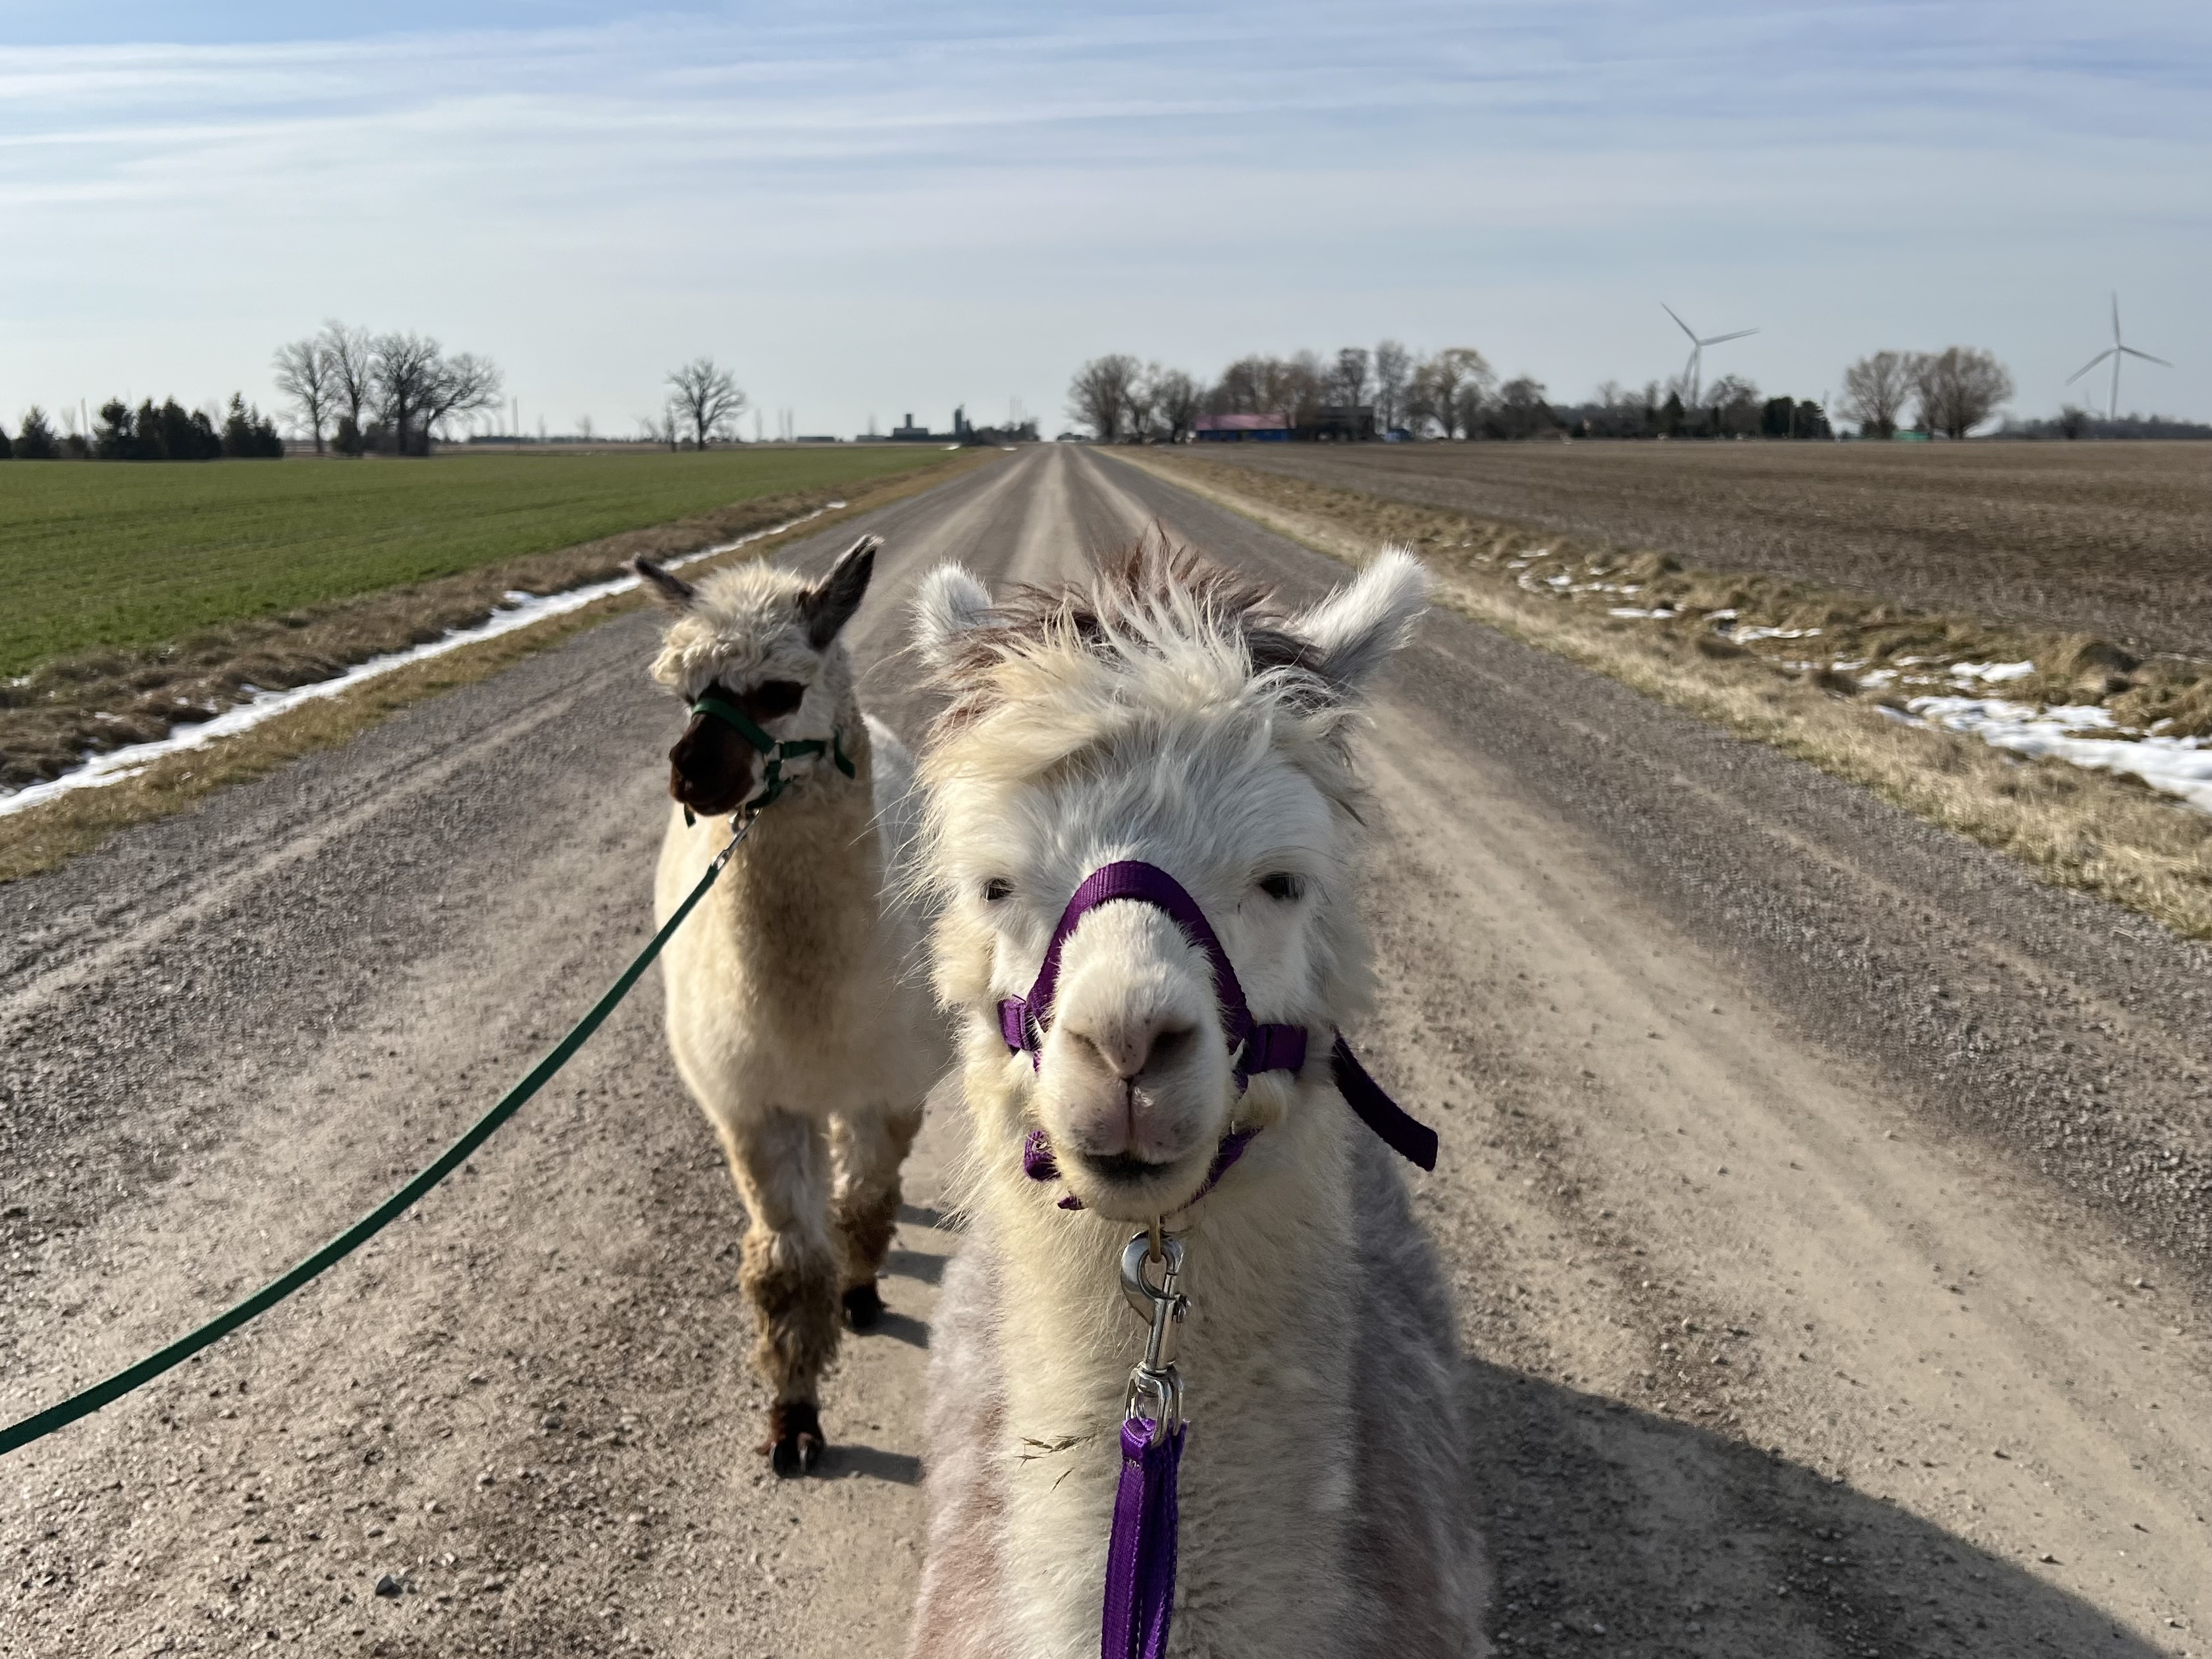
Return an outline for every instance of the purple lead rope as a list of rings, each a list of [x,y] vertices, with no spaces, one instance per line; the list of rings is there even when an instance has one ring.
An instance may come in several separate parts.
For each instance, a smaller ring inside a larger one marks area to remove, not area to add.
[[[1177,1474],[1187,1430],[1179,1426],[1171,1435],[1158,1436],[1152,1420],[1139,1417],[1124,1422],[1121,1436],[1122,1458],[1108,1562],[1102,1632],[1102,1659],[1163,1659],[1171,1620],[1177,1558]]]

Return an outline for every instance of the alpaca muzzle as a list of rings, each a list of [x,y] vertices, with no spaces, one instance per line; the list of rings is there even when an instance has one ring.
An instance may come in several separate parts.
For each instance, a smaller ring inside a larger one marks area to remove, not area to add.
[[[1279,1071],[1298,1074],[1304,1067],[1309,1036],[1304,1026],[1259,1022],[1252,1016],[1233,965],[1199,904],[1170,874],[1149,862],[1126,860],[1101,866],[1078,887],[1056,926],[1029,995],[1000,1001],[1000,1034],[1012,1053],[1027,1053],[1042,1081],[1067,945],[1085,916],[1100,907],[1127,900],[1164,914],[1211,970],[1212,1007],[1195,1030],[1218,1029],[1223,1043],[1194,1042],[1194,1054],[1225,1055],[1229,1078],[1240,1095],[1250,1076]],[[1146,1167],[1125,1150],[1101,1160],[1100,1176],[1121,1189],[1113,1194],[1114,1212],[1140,1219],[1179,1211],[1205,1197],[1237,1160],[1258,1129],[1229,1129],[1226,1109],[1218,1121],[1224,1129],[1201,1185],[1167,1203],[1167,1175],[1181,1170],[1189,1152],[1169,1164]],[[1433,1170],[1438,1149],[1436,1133],[1401,1109],[1368,1075],[1340,1032],[1330,1050],[1333,1081],[1354,1113],[1395,1152],[1424,1170]],[[1063,1174],[1048,1130],[1030,1130],[1021,1155],[1024,1174],[1039,1182],[1060,1179]],[[1071,1193],[1059,1200],[1062,1208],[1085,1208],[1085,1200]],[[1168,1017],[1156,1012],[1151,1018],[1161,1020],[1146,1053],[1156,1048]],[[1108,1051],[1095,1039],[1086,1039],[1103,1059]],[[1133,1129],[1138,1113],[1133,1099],[1127,1109]],[[1133,1051],[1134,1038],[1122,1038],[1123,1053]],[[1165,998],[1155,998],[1156,1011],[1169,1007]],[[1091,1156],[1079,1146],[1071,1149],[1080,1158]],[[1141,1137],[1125,1135],[1125,1147]]]
[[[1123,904],[1097,911],[1085,919],[1071,941],[1054,1019],[1038,1058],[1036,1106],[1059,1146],[1090,1173],[1120,1188],[1141,1185],[1153,1176],[1172,1179],[1172,1169],[1200,1153],[1207,1157],[1224,1130],[1237,1097],[1229,1048],[1220,1030],[1207,963],[1168,918],[1148,908]]]
[[[694,701],[691,721],[671,753],[671,795],[690,813],[714,816],[744,808],[755,812],[775,801],[796,779],[786,769],[792,763],[830,758],[845,779],[857,778],[857,765],[845,750],[842,732],[834,730],[830,739],[776,739],[738,704],[710,690]],[[760,762],[757,781],[753,765],[757,756]]]
[[[755,789],[755,749],[726,726],[705,714],[695,714],[682,736],[669,752],[671,798],[697,814],[712,817],[732,811]]]

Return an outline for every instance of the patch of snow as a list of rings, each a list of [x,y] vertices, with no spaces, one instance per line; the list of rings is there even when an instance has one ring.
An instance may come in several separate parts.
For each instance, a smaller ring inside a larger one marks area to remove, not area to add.
[[[1739,614],[1738,611],[1733,608],[1718,609],[1705,612],[1706,620],[1718,622],[1737,620]]]
[[[1673,619],[1678,613],[1673,610],[1665,608],[1646,609],[1627,606],[1609,607],[1608,615],[1614,617],[1634,619]]]
[[[2027,678],[2035,672],[2035,665],[2031,660],[2009,663],[1958,663],[1950,665],[1948,672],[1954,678],[1982,681],[1990,684],[2003,683]]]
[[[167,755],[204,748],[251,729],[293,708],[335,696],[400,667],[526,628],[641,586],[641,578],[627,575],[547,595],[510,591],[505,605],[473,627],[449,630],[437,641],[369,659],[331,678],[281,691],[265,691],[249,684],[242,688],[246,699],[209,720],[175,727],[164,738],[124,746],[91,757],[86,763],[52,780],[0,795],[0,817],[7,817],[76,790],[112,785],[137,775]],[[800,517],[662,563],[673,570],[774,537],[845,505],[836,501]]]
[[[2179,798],[2197,811],[2212,814],[2212,750],[2203,738],[2123,734],[2109,710],[2094,705],[2062,705],[2039,708],[2002,699],[1956,696],[1916,696],[1906,706],[1921,721],[1973,737],[2015,754],[2059,758],[2082,768],[2131,775],[2154,788]]]
[[[1731,636],[1738,642],[1755,641],[1771,639],[1796,640],[1818,636],[1821,631],[1819,628],[1791,629],[1755,627],[1735,630]]]

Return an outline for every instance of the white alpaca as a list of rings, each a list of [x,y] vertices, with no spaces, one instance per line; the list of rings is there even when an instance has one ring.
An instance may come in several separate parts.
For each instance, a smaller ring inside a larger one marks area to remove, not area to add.
[[[860,710],[840,632],[866,591],[877,542],[858,542],[820,585],[760,563],[715,573],[694,586],[641,560],[635,565],[659,600],[677,611],[653,673],[696,711],[670,756],[672,807],[656,880],[656,916],[665,921],[730,837],[723,818],[762,793],[767,769],[752,732],[782,744],[819,743],[818,754],[780,763],[789,781],[663,956],[669,1038],[678,1070],[721,1139],[749,1218],[741,1275],[759,1327],[754,1358],[775,1392],[765,1449],[782,1475],[810,1470],[826,1444],[818,1412],[819,1381],[840,1345],[840,1316],[864,1329],[882,1312],[876,1279],[897,1221],[901,1164],[922,1121],[924,1097],[948,1057],[945,1035],[923,990],[902,972],[921,944],[910,921],[885,899],[914,837],[911,761],[896,737]]]
[[[1392,1154],[1355,1116],[1331,1079],[1330,1039],[1368,998],[1368,950],[1352,905],[1358,794],[1351,764],[1361,688],[1403,640],[1430,586],[1416,562],[1392,551],[1316,609],[1285,618],[1224,573],[1163,550],[1067,592],[1018,593],[997,608],[976,579],[954,566],[933,574],[919,605],[921,647],[951,700],[921,760],[939,995],[964,1018],[964,1083],[972,1122],[969,1239],[946,1278],[933,1328],[926,1455],[932,1530],[909,1652],[919,1659],[1072,1659],[1097,1653],[1127,1384],[1144,1332],[1124,1308],[1118,1263],[1133,1228],[1160,1216],[1186,1249],[1181,1368],[1189,1420],[1172,1650],[1202,1656],[1373,1655],[1395,1659],[1481,1652],[1487,1574],[1470,1514],[1452,1309]],[[1102,902],[1066,937],[1050,1023],[1032,1060],[1008,1048],[998,1006],[1028,992],[1072,893],[1101,866],[1132,860],[1169,872],[1211,921],[1257,1021],[1304,1029],[1307,1063],[1236,1083],[1214,970],[1183,927],[1149,902]],[[1058,1178],[1024,1174],[1024,1140],[1048,1137]],[[1225,1140],[1258,1131],[1209,1191]]]

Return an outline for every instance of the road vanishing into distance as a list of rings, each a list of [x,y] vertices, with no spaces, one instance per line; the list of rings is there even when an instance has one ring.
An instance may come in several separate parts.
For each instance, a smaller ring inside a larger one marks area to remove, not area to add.
[[[2203,1203],[2160,1172],[2205,1168],[2208,956],[1835,782],[1438,609],[1392,676],[1359,757],[1376,790],[1367,907],[1380,953],[1379,1010],[1358,1046],[1395,1095],[1443,1132],[1439,1169],[1408,1178],[1456,1290],[1502,1653],[1723,1656],[2212,1654],[2212,1355]],[[825,1478],[780,1484],[766,1475],[737,1258],[742,1219],[718,1149],[667,1060],[651,980],[562,1077],[411,1215],[301,1294],[137,1395],[0,1462],[0,1654],[672,1654],[858,1659],[900,1650],[921,1538],[918,1424],[934,1285],[959,1237],[942,1191],[963,1126],[942,1089],[910,1171],[883,1327],[849,1343],[823,1407],[836,1451]],[[678,707],[647,679],[657,619],[634,613],[0,896],[0,1412],[11,1420],[162,1344],[306,1253],[429,1159],[585,1008],[645,939]],[[913,738],[924,723],[904,607],[927,568],[957,557],[995,581],[1063,577],[1153,523],[1306,601],[1344,571],[1102,453],[1047,447],[1011,456],[781,555],[817,569],[863,527],[887,541],[853,639],[868,704]],[[1203,1458],[1207,1379],[1190,1376],[1194,1461]]]

